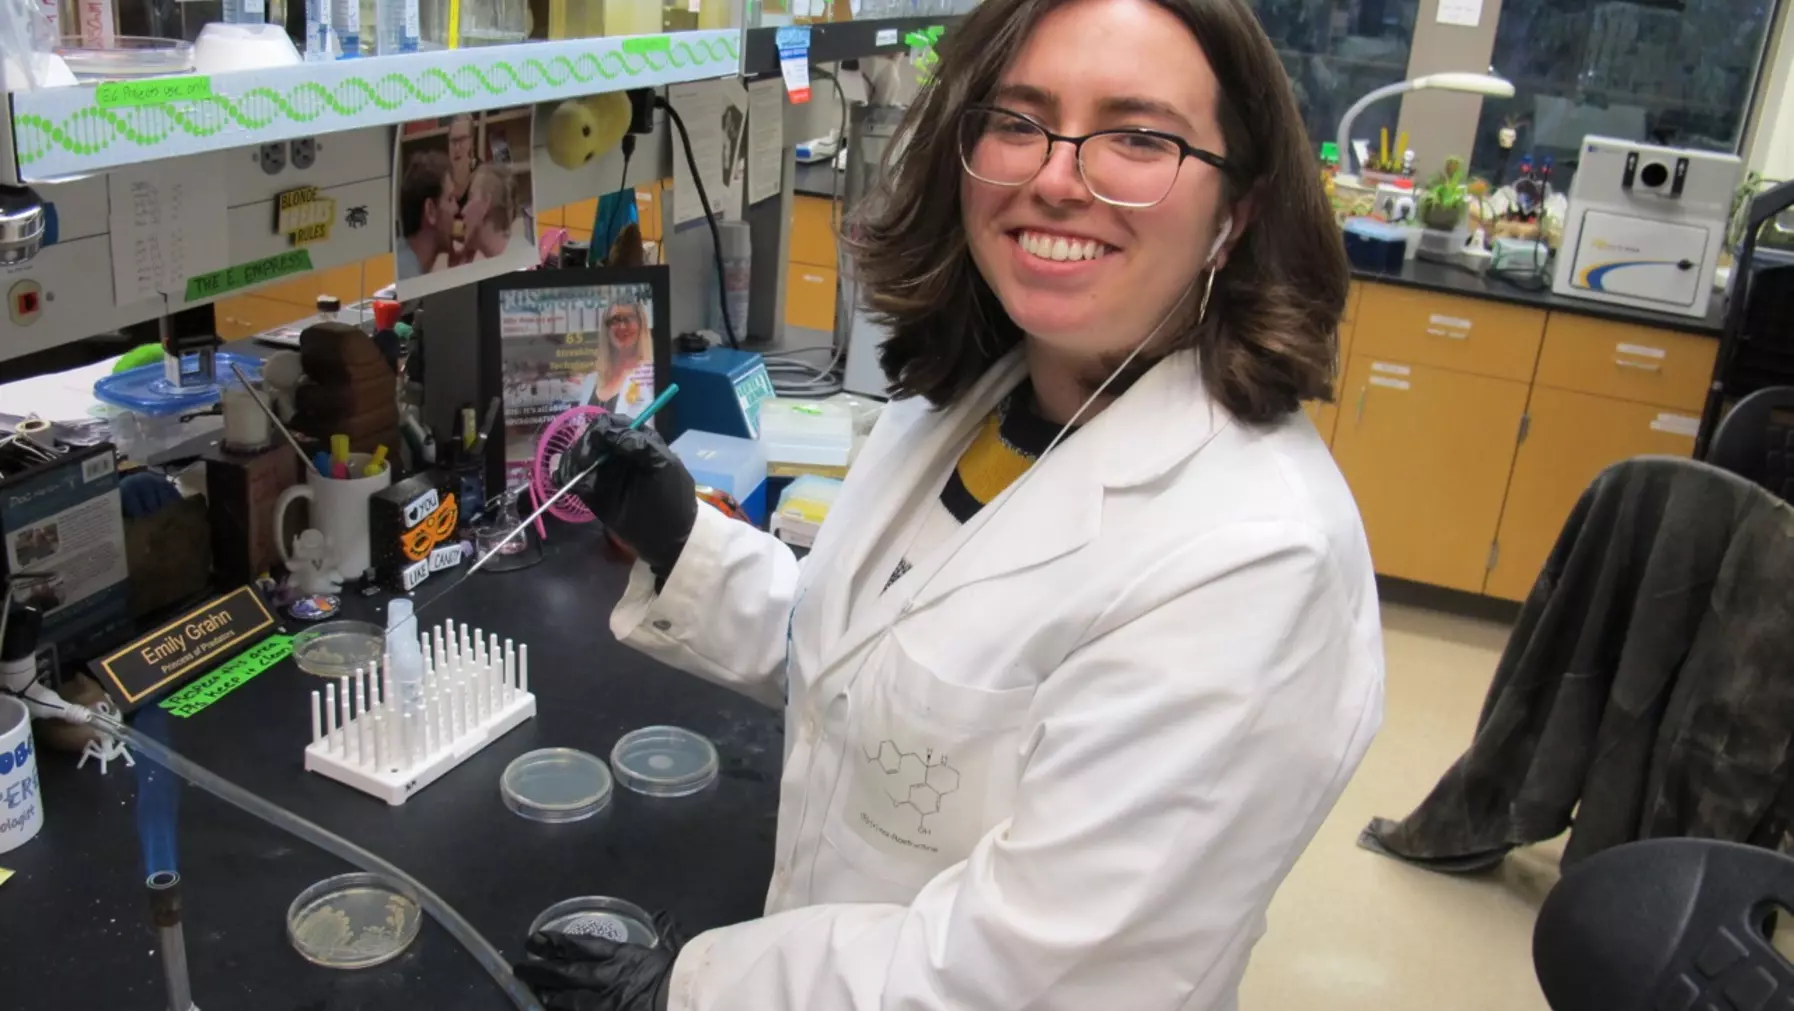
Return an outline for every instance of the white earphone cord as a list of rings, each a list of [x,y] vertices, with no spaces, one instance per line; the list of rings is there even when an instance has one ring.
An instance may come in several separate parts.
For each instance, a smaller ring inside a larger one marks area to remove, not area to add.
[[[1091,406],[1132,363],[1144,348],[1154,340],[1162,329],[1176,315],[1195,288],[1196,283],[1193,279],[1163,317],[1083,403],[1036,458],[1033,464],[990,506],[991,512],[985,523],[994,522],[995,514],[1019,493],[1021,487],[1037,473],[1046,457],[1078,423]],[[911,601],[919,596],[939,573],[945,570],[954,558],[974,538],[966,536],[911,595]],[[1214,257],[1231,233],[1231,218],[1224,221],[1207,259],[1213,270]]]

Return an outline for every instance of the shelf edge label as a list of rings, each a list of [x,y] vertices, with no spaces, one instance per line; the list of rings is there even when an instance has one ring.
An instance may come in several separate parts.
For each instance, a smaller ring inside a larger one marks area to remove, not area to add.
[[[309,272],[313,269],[309,249],[295,249],[274,256],[189,278],[186,285],[185,301],[189,303],[293,274]]]
[[[96,87],[95,103],[100,108],[142,107],[176,102],[201,100],[212,97],[211,77],[203,75],[186,75],[133,81],[110,81],[101,83]]]

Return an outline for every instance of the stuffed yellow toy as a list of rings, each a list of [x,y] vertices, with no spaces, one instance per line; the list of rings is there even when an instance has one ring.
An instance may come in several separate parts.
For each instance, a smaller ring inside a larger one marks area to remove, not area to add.
[[[631,113],[629,101],[622,91],[563,101],[549,116],[546,149],[551,160],[561,167],[572,171],[606,154],[618,146],[630,123]]]

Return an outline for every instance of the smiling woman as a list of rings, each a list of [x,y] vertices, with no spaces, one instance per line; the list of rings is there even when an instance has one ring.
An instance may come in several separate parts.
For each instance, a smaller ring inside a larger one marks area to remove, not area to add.
[[[622,641],[659,660],[785,708],[787,745],[767,917],[656,948],[538,933],[517,970],[552,1006],[601,1011],[1087,1011],[1229,1011],[1272,895],[1337,798],[1381,719],[1382,660],[1374,573],[1351,493],[1297,399],[1326,395],[1346,277],[1343,253],[1281,71],[1245,0],[986,0],[950,34],[933,81],[908,115],[905,152],[857,241],[861,270],[893,332],[882,357],[896,394],[858,454],[803,567],[782,541],[694,502],[694,479],[667,445],[606,415],[561,456],[558,476],[640,560],[610,625]]]
[[[1116,389],[1174,350],[1197,347],[1209,394],[1244,422],[1271,422],[1293,410],[1301,399],[1330,399],[1335,330],[1346,292],[1347,267],[1286,76],[1247,5],[1236,0],[1142,0],[1132,3],[988,2],[943,41],[943,66],[905,121],[910,143],[889,177],[890,193],[851,234],[870,305],[892,329],[881,360],[897,392],[949,404],[1026,334],[1031,376],[1045,414],[1060,421],[1161,321],[1165,324]]]

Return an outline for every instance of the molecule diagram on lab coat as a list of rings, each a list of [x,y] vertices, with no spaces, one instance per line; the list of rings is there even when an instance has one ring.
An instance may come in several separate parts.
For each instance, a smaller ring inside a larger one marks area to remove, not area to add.
[[[894,740],[882,740],[876,750],[861,748],[868,762],[879,767],[885,777],[885,793],[895,807],[910,807],[919,813],[919,832],[929,833],[928,817],[939,812],[945,798],[959,790],[961,773],[948,763],[947,756],[928,749],[920,753],[903,750]]]

